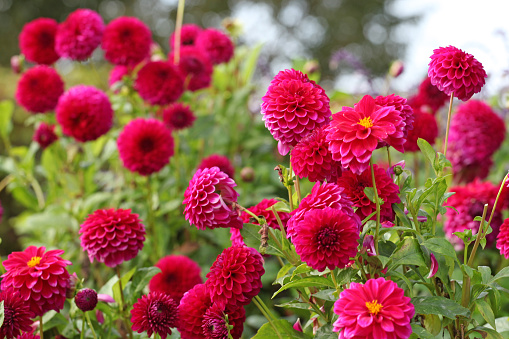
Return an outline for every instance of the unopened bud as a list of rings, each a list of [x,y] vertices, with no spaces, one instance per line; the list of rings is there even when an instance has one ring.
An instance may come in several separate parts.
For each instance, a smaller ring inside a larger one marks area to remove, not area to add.
[[[253,181],[255,176],[255,172],[253,168],[251,167],[245,167],[241,169],[240,173],[241,179],[245,182],[251,182]]]
[[[74,298],[76,291],[76,285],[78,284],[79,280],[76,273],[71,274],[68,281],[68,285],[66,291],[66,298],[70,299]]]
[[[390,75],[395,78],[396,78],[400,75],[401,75],[404,70],[404,63],[400,60],[395,60],[391,65],[389,71],[389,75]]]
[[[18,55],[13,55],[10,60],[11,66],[12,71],[16,74],[20,74],[22,72],[23,66],[23,57]]]
[[[305,74],[312,74],[318,72],[320,69],[319,63],[315,60],[311,60],[306,62],[303,68]]]

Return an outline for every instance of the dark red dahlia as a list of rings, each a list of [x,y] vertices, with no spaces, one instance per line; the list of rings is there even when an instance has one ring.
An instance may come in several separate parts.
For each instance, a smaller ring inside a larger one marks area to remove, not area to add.
[[[164,105],[175,101],[180,98],[180,97],[184,91],[184,78],[180,71],[171,62],[159,61],[151,61],[144,65],[137,75],[134,86],[138,93],[144,100],[153,105]]]
[[[214,154],[202,159],[202,160],[196,169],[201,169],[210,168],[215,166],[217,167],[231,178],[234,179],[235,169],[228,158],[226,156],[218,154]]]
[[[291,164],[295,174],[302,178],[307,177],[312,182],[320,181],[335,182],[342,172],[342,166],[340,162],[332,159],[332,154],[329,150],[329,141],[326,140],[327,133],[325,131],[326,126],[322,126],[309,134],[300,141],[291,151]]]
[[[326,267],[332,270],[339,268],[341,269],[347,266],[356,255],[358,251],[359,228],[356,221],[340,210],[327,207],[320,209],[311,209],[304,217],[294,228],[294,234],[292,238],[292,242],[295,246],[296,252],[307,265],[319,271],[324,271]]]
[[[98,296],[96,291],[92,289],[87,288],[78,292],[74,298],[76,305],[80,310],[84,312],[94,310],[98,302]]]
[[[59,98],[64,92],[64,83],[58,73],[52,68],[44,65],[40,65],[32,68],[23,73],[17,85],[17,89],[15,94],[17,102],[27,110],[32,113],[41,113],[53,110],[57,105]]]
[[[96,48],[100,45],[105,25],[100,15],[93,10],[80,8],[71,13],[64,22],[59,25],[56,35],[55,42],[55,49],[60,56],[80,61],[88,59]]]
[[[198,264],[186,256],[180,255],[168,255],[157,262],[155,266],[161,269],[161,273],[156,274],[150,281],[149,288],[151,292],[160,292],[165,293],[171,296],[174,301],[178,304],[185,293],[196,285],[202,283],[201,270]]]
[[[170,158],[174,153],[174,144],[172,134],[161,121],[154,119],[147,119],[137,118],[128,123],[119,135],[117,142],[119,154],[124,166],[131,171],[136,172],[144,176],[153,174],[159,171],[169,163]]]
[[[509,259],[509,218],[505,219],[500,227],[496,242],[496,248],[500,250],[500,254],[504,256],[507,259]]]
[[[463,101],[467,101],[476,93],[480,92],[485,83],[487,76],[482,64],[471,55],[453,46],[439,48],[434,50],[429,65],[428,75],[431,79],[431,83],[446,94],[449,95],[453,93],[455,97]]]
[[[238,339],[241,337],[243,330],[243,325],[246,319],[244,307],[238,307],[234,308],[234,311],[227,311],[216,303],[213,303],[206,311],[203,317],[202,324],[204,339],[229,339],[227,326],[234,326],[230,331],[230,334],[233,339]]]
[[[189,106],[181,103],[175,103],[170,105],[163,110],[163,120],[167,127],[171,130],[182,130],[191,127],[196,119],[195,115]]]
[[[177,314],[178,308],[177,304],[169,295],[158,292],[152,292],[147,295],[142,296],[133,306],[131,313],[132,330],[139,333],[146,332],[149,337],[154,333],[160,335],[162,339],[164,339],[172,333],[171,328],[177,326],[178,320]]]
[[[180,44],[183,46],[195,46],[195,41],[198,35],[203,29],[197,25],[193,24],[183,24],[181,28],[180,35]],[[170,35],[169,42],[170,48],[173,50],[175,47],[175,41],[176,37],[175,32]]]
[[[42,122],[37,128],[33,136],[33,141],[37,142],[43,150],[49,146],[54,142],[58,140],[58,136],[56,135],[54,131],[56,126],[54,125],[49,125],[43,122]]]
[[[133,17],[119,17],[110,22],[105,28],[102,40],[101,46],[105,51],[105,59],[116,65],[129,65],[133,66],[145,59],[149,57],[152,40],[151,33],[147,25],[137,18]]]
[[[113,110],[108,97],[104,92],[92,86],[79,85],[69,89],[59,100],[56,110],[56,117],[57,121],[62,127],[63,133],[79,141],[83,142],[95,140],[109,131],[113,123]]]
[[[178,306],[179,320],[177,327],[182,339],[203,339],[203,330],[202,325],[205,314],[212,304],[208,290],[205,284],[197,284],[192,289],[185,293]]]
[[[417,140],[421,138],[425,140],[432,145],[434,144],[436,139],[438,135],[438,127],[437,122],[433,114],[428,113],[424,112],[420,109],[414,109],[414,130],[409,131],[406,142],[404,145],[405,151],[410,152],[414,152],[421,151],[417,144]]]
[[[413,100],[412,107],[428,106],[432,110],[433,114],[439,109],[445,105],[448,100],[448,95],[443,92],[431,83],[431,77],[426,77],[419,86],[417,97]]]
[[[218,64],[227,62],[233,57],[234,53],[234,46],[232,41],[227,35],[216,29],[211,28],[207,28],[199,33],[195,40],[195,46],[196,46],[205,53],[213,64]]]
[[[264,199],[256,205],[247,209],[255,214],[255,215],[264,217],[270,227],[277,229],[280,229],[278,222],[273,212],[269,208],[278,202],[276,199]],[[277,213],[283,225],[286,226],[287,222],[291,217],[289,213],[279,211]],[[250,223],[251,216],[247,212],[242,212],[241,217],[244,223]],[[257,222],[253,222],[254,224],[258,224]]]
[[[87,252],[91,262],[95,260],[101,262],[110,267],[114,267],[124,262],[133,259],[143,247],[145,236],[145,227],[139,219],[137,214],[131,213],[131,209],[112,209],[102,210],[100,209],[89,215],[80,227],[79,233],[83,250]]]
[[[412,107],[407,103],[407,99],[394,94],[387,96],[379,96],[375,98],[375,103],[378,105],[383,107],[392,106],[398,111],[402,113],[400,115],[403,120],[402,124],[397,128],[403,131],[403,137],[395,137],[396,133],[388,137],[387,141],[383,142],[383,146],[390,145],[399,151],[404,153],[404,144],[406,140],[409,131],[413,129],[414,113]]]
[[[58,27],[58,23],[54,19],[46,18],[38,18],[24,25],[24,26],[19,36],[19,44],[20,50],[27,60],[40,64],[50,65],[56,62],[59,58],[59,56],[55,50],[55,37]]]
[[[7,260],[3,262],[6,272],[2,275],[1,290],[7,290],[11,289],[18,292],[20,296],[29,307],[33,317],[42,315],[50,310],[60,311],[64,306],[68,281],[70,276],[65,266],[73,264],[70,261],[62,259],[63,250],[51,250],[46,252],[46,247],[29,246],[24,252],[14,252],[9,255]]]
[[[17,291],[8,290],[8,291],[0,291],[0,302],[4,301],[3,310],[3,322],[0,328],[0,338],[13,338],[20,334],[20,332],[27,332],[32,331],[31,325],[34,322],[31,320],[32,316],[29,306],[21,297]]]
[[[217,167],[212,167],[197,170],[184,194],[184,200],[183,202],[186,206],[184,210],[185,218],[193,225],[202,230],[208,228],[213,229],[219,227],[227,227],[242,228],[243,224],[237,211],[232,205],[237,202],[238,194],[235,190],[236,183],[226,174]]]
[[[179,70],[186,78],[187,89],[191,91],[196,91],[210,86],[212,79],[213,68],[211,63],[206,54],[196,47],[194,46],[183,46],[180,50],[178,66]],[[170,61],[174,61],[174,51],[169,56]]]
[[[293,69],[288,69],[278,73],[272,81],[265,95],[262,99],[261,111],[265,125],[278,142],[278,149],[281,155],[285,155],[289,152],[291,148],[312,131],[320,127],[329,123],[331,114],[329,103],[329,99],[323,89],[301,72]]]

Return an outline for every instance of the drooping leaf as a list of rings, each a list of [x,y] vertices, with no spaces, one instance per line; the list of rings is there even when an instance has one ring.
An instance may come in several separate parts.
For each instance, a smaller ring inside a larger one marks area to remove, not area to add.
[[[490,324],[496,331],[495,317],[494,313],[490,306],[487,302],[482,299],[478,299],[474,301],[476,305],[478,310],[489,325]]]
[[[272,299],[281,292],[290,288],[311,287],[323,287],[323,286],[331,288],[335,288],[333,282],[327,278],[318,276],[313,277],[306,277],[298,280],[292,281],[285,285],[281,287],[278,291],[273,294]]]
[[[454,301],[444,297],[434,296],[430,297],[418,297],[412,298],[412,301],[411,301],[415,308],[415,312],[418,314],[431,314],[442,315],[448,318],[453,319],[458,316],[470,317],[470,311],[466,308],[462,306]]]

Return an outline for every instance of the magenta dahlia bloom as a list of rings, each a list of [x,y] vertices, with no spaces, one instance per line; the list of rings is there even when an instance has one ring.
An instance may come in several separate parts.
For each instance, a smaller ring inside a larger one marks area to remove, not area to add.
[[[152,292],[147,295],[142,296],[133,306],[131,313],[132,330],[139,333],[146,332],[149,337],[154,333],[156,333],[164,339],[172,333],[170,328],[177,326],[177,313],[178,305],[169,295],[158,292]]]
[[[401,127],[404,123],[400,112],[393,105],[385,106],[379,106],[371,96],[366,95],[352,108],[343,106],[343,110],[333,115],[330,125],[326,128],[327,134],[326,138],[330,143],[329,149],[332,153],[333,160],[341,161],[343,167],[348,168],[353,172],[358,174],[364,171],[368,168],[372,153],[377,147],[380,142],[385,142],[401,151],[400,147],[405,140],[403,131]]]
[[[6,272],[2,275],[1,290],[7,290],[12,289],[18,292],[20,296],[29,307],[33,317],[42,315],[50,310],[60,311],[64,306],[68,281],[70,276],[65,266],[73,264],[70,261],[62,259],[60,255],[65,252],[62,250],[51,250],[46,252],[46,247],[30,246],[22,252],[14,252],[9,255],[7,260],[3,262]]]
[[[509,218],[508,218],[506,219],[505,219],[500,227],[496,242],[496,248],[500,250],[500,254],[504,256],[507,259],[509,259]]]
[[[183,24],[181,28],[180,35],[180,44],[183,46],[194,46],[197,37],[203,29],[197,25],[193,24]],[[175,38],[175,32],[170,35],[169,42],[170,47],[172,50],[175,48],[175,44],[176,36]]]
[[[403,138],[397,138],[393,135],[389,136],[385,143],[389,144],[399,151],[404,153],[404,143],[409,131],[413,129],[414,113],[412,107],[407,103],[407,99],[394,94],[386,96],[379,96],[375,98],[375,103],[378,105],[383,107],[392,106],[401,113],[400,115],[403,121],[401,125],[398,128],[403,131]]]
[[[31,325],[34,322],[31,320],[32,316],[29,306],[21,297],[17,291],[8,290],[10,291],[0,291],[0,302],[4,301],[4,309],[3,313],[4,317],[2,325],[0,327],[0,338],[13,338],[20,334],[20,331],[27,332],[32,331]]]
[[[198,166],[197,169],[201,169],[210,168],[215,166],[217,167],[231,178],[234,179],[235,169],[230,160],[226,156],[218,154],[213,154],[205,158],[204,157]]]
[[[252,298],[258,294],[262,286],[261,277],[265,272],[263,265],[264,262],[262,256],[254,249],[243,246],[232,246],[224,250],[216,259],[207,275],[207,280],[205,283],[209,292],[211,301],[221,306],[231,306],[232,309],[241,305],[246,305],[250,303]]]
[[[262,99],[261,111],[265,125],[269,130],[274,138],[278,141],[278,149],[281,155],[285,155],[289,152],[291,148],[312,131],[320,127],[329,123],[331,114],[329,103],[330,101],[323,89],[301,72],[293,69],[287,69],[278,73],[272,81],[265,95]]]
[[[119,135],[117,142],[119,154],[124,166],[131,171],[145,176],[150,175],[159,171],[169,163],[170,158],[174,153],[174,145],[173,138],[170,131],[166,128],[162,122],[156,119],[147,119],[137,118],[128,123]]]
[[[199,265],[188,257],[181,255],[169,255],[160,259],[154,266],[155,266],[161,269],[161,273],[156,274],[150,281],[149,288],[151,292],[160,292],[165,293],[171,296],[174,301],[178,304],[185,293],[196,285],[203,283],[201,276],[201,269]]]
[[[139,219],[137,214],[131,213],[131,209],[104,209],[100,209],[89,215],[80,227],[79,231],[82,249],[86,251],[91,262],[95,260],[101,262],[110,267],[114,267],[137,256],[138,252],[143,248],[145,237],[145,227]]]
[[[415,108],[416,107],[426,106],[430,108],[434,115],[439,109],[445,105],[448,100],[448,95],[443,92],[431,83],[431,77],[426,77],[419,86],[417,96],[413,98],[411,105]]]
[[[151,32],[147,25],[137,18],[133,17],[119,17],[110,22],[105,28],[101,44],[102,49],[105,51],[105,59],[116,65],[134,66],[143,60],[149,57],[150,53],[150,49],[152,42]]]
[[[359,228],[357,222],[342,211],[328,207],[321,209],[311,209],[297,225],[293,228],[294,234],[292,239],[296,252],[307,265],[321,272],[328,268],[331,270],[338,268],[342,269],[347,266],[356,255],[358,251]]]
[[[434,50],[429,64],[428,75],[431,79],[431,83],[446,94],[449,95],[453,93],[455,97],[463,101],[467,101],[476,93],[480,92],[485,83],[485,79],[487,75],[481,63],[475,59],[473,55],[467,53],[453,46],[439,48]]]
[[[33,333],[27,332],[16,337],[16,339],[40,339],[40,336]]]
[[[18,103],[31,113],[42,113],[53,110],[57,105],[59,98],[64,92],[64,83],[61,77],[53,68],[43,65],[39,65],[27,70],[21,77],[17,85],[17,88],[15,96]]]
[[[179,320],[177,328],[181,335],[182,339],[203,339],[203,330],[202,325],[206,311],[210,308],[212,304],[208,290],[205,284],[197,284],[192,289],[185,293],[178,306]]]
[[[434,115],[424,112],[419,109],[414,109],[414,118],[415,118],[413,126],[414,126],[413,130],[409,131],[406,141],[404,145],[405,151],[410,152],[414,152],[421,151],[417,144],[417,140],[421,138],[425,140],[432,145],[434,144],[436,139],[438,135],[438,127],[437,122]]]
[[[253,213],[258,216],[263,216],[267,222],[268,226],[276,229],[281,229],[274,214],[269,208],[278,202],[276,199],[262,199],[258,204],[247,209]],[[278,211],[277,213],[283,225],[286,226],[287,222],[291,216],[289,213]],[[241,217],[244,223],[249,223],[258,224],[256,221],[252,222],[250,220],[251,216],[246,212],[242,212]]]
[[[58,140],[58,136],[56,135],[54,131],[56,126],[54,125],[49,125],[43,122],[39,124],[39,125],[34,133],[33,138],[32,140],[38,143],[42,149],[44,149],[51,145],[54,142]]]
[[[64,22],[59,25],[56,35],[55,42],[55,49],[60,56],[80,61],[88,59],[96,48],[100,45],[105,27],[104,23],[100,15],[93,10],[80,8],[71,13]]]
[[[170,105],[163,110],[163,120],[167,127],[172,130],[182,130],[191,127],[196,119],[195,115],[188,105],[185,105],[181,103],[175,103]]]
[[[98,302],[98,295],[96,291],[92,289],[87,288],[78,292],[74,298],[76,305],[80,310],[84,312],[94,310]]]
[[[102,91],[92,86],[79,85],[71,88],[60,97],[56,110],[56,120],[61,125],[64,134],[72,137],[78,141],[83,142],[95,140],[109,131],[113,123],[113,110],[107,95]]]
[[[19,36],[19,47],[21,52],[25,57],[29,61],[40,64],[50,65],[56,62],[59,58],[59,56],[55,50],[55,37],[58,27],[58,23],[54,19],[46,18],[38,18],[24,25],[24,26]]]
[[[213,66],[206,54],[196,47],[192,46],[183,46],[180,50],[180,54],[178,66],[179,70],[186,78],[187,89],[191,91],[196,91],[210,86],[212,80]],[[174,53],[172,52],[169,56],[170,61],[174,61]]]
[[[233,57],[234,53],[234,46],[232,41],[227,35],[216,29],[211,28],[207,28],[199,33],[195,40],[195,45],[205,53],[213,64],[218,64],[227,62]]]
[[[195,225],[199,229],[204,230],[207,228],[213,229],[219,227],[227,227],[242,228],[243,224],[237,211],[232,205],[237,202],[238,194],[235,190],[236,183],[226,174],[217,167],[214,167],[197,170],[184,194],[184,199],[183,203],[187,206],[184,208],[185,219],[189,221],[191,225]]]
[[[138,93],[144,100],[153,105],[164,105],[175,101],[180,98],[180,97],[184,91],[184,78],[180,71],[171,62],[161,61],[151,61],[144,65],[137,75],[134,86]]]
[[[241,337],[243,330],[243,325],[246,319],[244,307],[237,307],[232,310],[234,311],[225,311],[224,307],[218,306],[220,305],[214,302],[206,311],[203,317],[202,326],[204,339],[229,339],[226,319],[228,321],[228,325],[234,327],[230,330],[230,334],[233,339],[238,339]]]
[[[404,290],[398,287],[396,283],[381,277],[380,278],[368,280],[364,285],[353,282],[350,284],[350,288],[342,291],[339,298],[334,305],[334,312],[339,316],[338,320],[334,323],[334,331],[339,332],[339,339],[376,339],[380,338],[395,339],[404,339],[409,338],[412,333],[411,325],[410,324],[415,313],[414,306],[410,303],[411,299],[404,296]]]

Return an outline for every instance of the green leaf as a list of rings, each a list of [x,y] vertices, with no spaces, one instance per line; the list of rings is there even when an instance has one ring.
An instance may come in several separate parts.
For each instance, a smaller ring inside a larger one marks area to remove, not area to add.
[[[309,272],[313,270],[314,269],[310,267],[306,264],[304,263],[300,265],[293,271],[291,279],[292,281],[296,275],[305,273]]]
[[[283,281],[282,279],[289,276],[287,273],[293,268],[293,265],[289,263],[287,264],[285,264],[279,271],[277,275],[276,280],[273,284],[279,283],[279,284],[283,285]]]
[[[509,267],[505,267],[497,273],[493,278],[489,280],[488,284],[491,284],[495,282],[500,279],[504,278],[509,277]]]
[[[4,300],[0,301],[0,327],[2,326],[4,321],[5,315],[4,305],[4,301],[2,301]]]
[[[365,195],[366,195],[371,202],[376,203],[376,199],[375,192],[373,187],[365,187],[364,190]],[[384,203],[383,198],[382,200],[379,196],[379,204],[381,205]]]
[[[433,314],[429,314],[427,315],[423,315],[424,319],[423,321],[425,329],[435,336],[439,334],[442,329],[442,322],[438,315]]]
[[[324,277],[316,276],[318,277],[308,277],[304,278],[294,281],[292,281],[285,285],[281,287],[278,291],[273,294],[272,299],[281,292],[285,290],[290,288],[311,287],[319,287],[324,286],[332,288],[336,288],[335,287],[331,280]]]
[[[123,304],[121,295],[120,284],[121,281],[122,285],[122,290],[125,290],[124,289],[131,278],[134,274],[136,272],[137,268],[135,267],[128,272],[123,275],[120,281],[118,281],[114,284],[112,288],[113,292],[113,297],[122,309],[123,308]]]
[[[411,324],[412,329],[413,333],[418,335],[418,338],[425,339],[433,339],[436,337],[430,333],[420,326],[416,324]]]
[[[129,282],[131,291],[133,289],[135,290],[131,292],[131,298],[137,298],[137,294],[143,290],[145,286],[147,286],[152,277],[161,272],[161,269],[157,267],[144,267],[136,270],[132,278],[132,282]]]
[[[484,339],[504,339],[504,338],[501,334],[494,330],[483,326],[478,326],[478,327],[471,329],[467,334],[470,332],[476,332],[481,334]]]
[[[442,315],[448,318],[453,319],[458,316],[470,317],[470,312],[468,309],[453,301],[444,297],[433,296],[431,297],[419,297],[413,298],[411,302],[414,305],[416,314],[431,314]]]
[[[482,278],[482,282],[483,284],[487,284],[490,280],[492,277],[491,272],[491,268],[487,266],[478,266],[478,270],[481,274]]]
[[[259,232],[262,226],[251,224],[244,224],[242,231],[241,229],[241,234],[244,238],[244,241],[247,246],[257,249],[261,246],[261,240]],[[269,235],[268,245],[265,254],[274,255],[280,256],[281,257],[285,257],[282,251],[278,249],[276,245]],[[269,231],[273,232],[276,238],[281,239],[281,234],[279,230],[271,229]]]
[[[418,138],[417,143],[417,144],[421,151],[425,156],[431,165],[433,166],[436,158],[436,153],[432,146],[425,140],[421,138]]]
[[[336,339],[339,337],[338,336],[337,332],[333,332],[333,327],[330,325],[328,324],[323,326],[316,332],[315,337],[315,339]]]
[[[294,339],[292,338],[301,339],[308,339],[312,337],[302,332],[299,332],[293,329],[292,325],[286,320],[277,320],[272,322],[274,326],[280,334],[282,339]],[[262,326],[261,326],[256,335],[251,339],[271,339],[278,338],[275,332],[275,330],[270,323],[266,323]]]
[[[4,138],[8,138],[9,135],[12,130],[13,126],[12,121],[12,117],[14,110],[14,103],[10,100],[4,100],[0,102],[0,135]]]
[[[258,44],[258,45],[251,49],[245,58],[245,61],[242,66],[242,74],[243,82],[246,84],[250,82],[255,70],[259,55],[260,52],[262,47],[262,44]]]
[[[335,302],[338,298],[336,289],[324,289],[326,290],[321,290],[318,292],[313,294],[314,297],[320,299],[328,301],[333,301]]]
[[[402,208],[397,204],[393,204],[392,206],[394,211],[398,217],[403,223],[407,228],[412,228],[412,225],[406,214],[404,212]]]
[[[274,305],[282,308],[295,309],[309,310],[309,305],[308,303],[304,303],[294,300],[291,301],[283,304],[280,304]]]
[[[457,261],[457,255],[452,244],[444,238],[433,238],[426,240],[422,245],[427,248],[431,251],[453,258]]]
[[[391,257],[393,261],[389,268],[390,271],[400,265],[411,265],[424,266],[426,265],[422,255],[422,253],[418,243],[416,239],[406,238],[401,244],[400,248],[395,251]]]
[[[288,202],[284,201],[278,201],[277,203],[273,205],[266,209],[268,211],[272,211],[274,207],[275,211],[289,213],[291,212]]]
[[[474,301],[477,307],[477,308],[481,314],[488,324],[489,324],[496,330],[495,320],[495,316],[493,311],[488,303],[482,299],[478,299]]]

